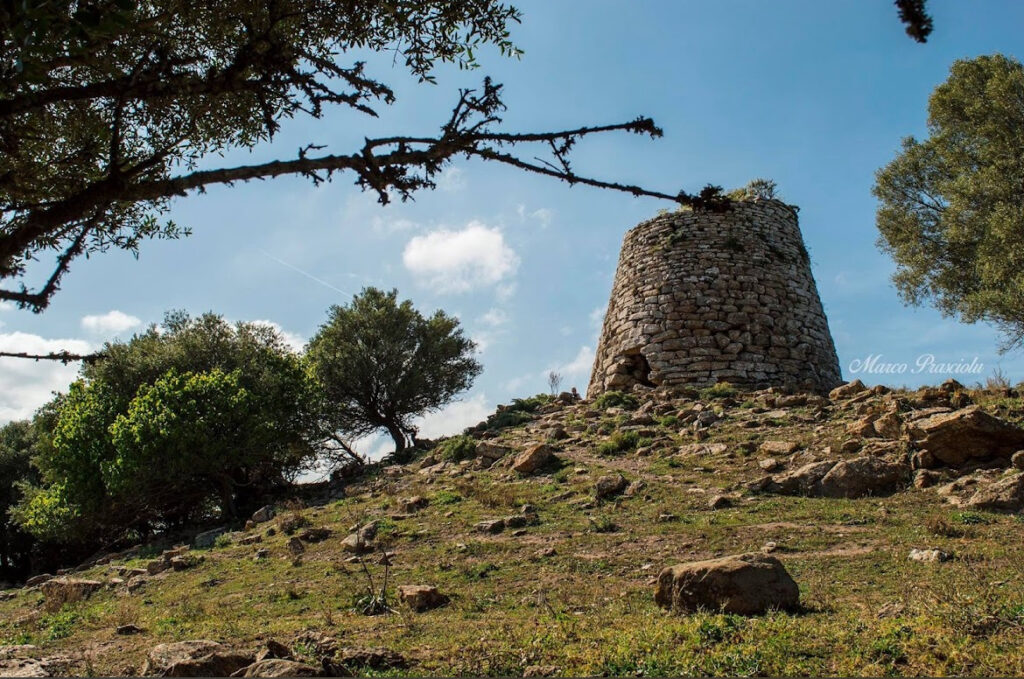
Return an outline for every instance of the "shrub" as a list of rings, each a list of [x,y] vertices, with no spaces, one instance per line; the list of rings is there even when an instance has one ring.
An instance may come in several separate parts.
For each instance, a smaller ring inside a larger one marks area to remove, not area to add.
[[[476,447],[477,443],[475,439],[469,436],[463,435],[458,435],[445,440],[438,444],[435,450],[436,454],[443,460],[455,462],[475,457]]]
[[[499,406],[495,413],[491,414],[485,421],[469,429],[466,433],[498,430],[519,425],[533,420],[537,410],[553,401],[554,397],[549,394],[539,394],[525,399],[514,399],[511,404]]]
[[[609,391],[600,395],[594,402],[595,407],[602,410],[612,407],[620,407],[629,410],[636,409],[639,405],[638,399],[632,395],[617,391]]]
[[[609,439],[598,446],[598,453],[602,455],[614,455],[630,451],[636,449],[646,439],[642,439],[636,431],[616,431]]]
[[[700,397],[705,400],[732,397],[736,395],[738,391],[730,382],[719,382],[712,386],[701,390]]]
[[[441,506],[456,504],[462,501],[462,496],[452,491],[446,490],[441,490],[434,495],[433,504]]]

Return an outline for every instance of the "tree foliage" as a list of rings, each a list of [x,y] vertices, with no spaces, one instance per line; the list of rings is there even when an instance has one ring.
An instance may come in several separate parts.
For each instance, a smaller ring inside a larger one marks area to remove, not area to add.
[[[20,574],[27,570],[32,544],[31,538],[23,532],[9,515],[10,511],[22,498],[22,486],[38,480],[30,459],[38,436],[31,420],[11,421],[0,429],[0,579]]]
[[[349,305],[331,307],[328,320],[310,342],[307,351],[311,372],[322,394],[324,426],[339,439],[358,437],[383,429],[391,435],[399,453],[414,439],[416,430],[411,421],[416,417],[437,410],[469,387],[483,368],[474,357],[475,344],[463,335],[458,320],[440,311],[426,318],[407,300],[398,303],[397,291],[386,292],[370,287],[357,294]]]
[[[895,5],[897,6],[900,20],[905,24],[907,35],[920,43],[925,43],[932,32],[934,27],[932,18],[927,12],[926,6],[927,0],[895,0]]]
[[[286,119],[304,116],[318,119],[332,106],[370,117],[396,99],[390,86],[372,77],[354,55],[368,51],[389,53],[420,81],[431,82],[434,65],[445,62],[472,69],[478,51],[488,45],[505,55],[517,55],[508,27],[521,19],[518,9],[494,0],[283,0],[198,3],[180,0],[0,3],[0,285],[0,298],[39,312],[47,306],[75,258],[117,247],[137,252],[144,239],[187,236],[188,229],[162,219],[171,199],[214,186],[296,173],[320,183],[336,172],[351,172],[360,187],[375,192],[382,203],[436,186],[434,178],[447,162],[458,156],[490,160],[565,180],[702,205],[707,197],[647,191],[639,187],[595,180],[575,173],[568,157],[578,139],[598,132],[625,131],[660,137],[661,131],[649,118],[549,132],[500,132],[501,86],[485,78],[479,90],[462,90],[437,134],[368,138],[360,149],[330,154],[310,143],[293,157],[240,167],[199,167],[200,162],[230,149],[247,149],[272,138]],[[54,261],[48,278],[29,286],[27,263],[44,256]],[[521,144],[537,145],[548,157],[516,156],[511,150]]]
[[[998,54],[954,62],[948,80],[936,88],[929,101],[928,138],[922,141],[910,137],[904,140],[900,154],[877,173],[874,193],[880,202],[877,214],[880,247],[893,256],[898,268],[893,279],[902,297],[910,304],[932,303],[945,315],[956,316],[966,322],[994,322],[1005,334],[1005,349],[1024,342],[1024,123],[1024,68],[1019,61]]]
[[[290,479],[314,454],[306,433],[315,421],[312,396],[299,356],[287,349],[279,333],[266,325],[241,323],[233,326],[211,313],[195,319],[180,313],[169,313],[162,328],[152,328],[129,341],[107,344],[102,360],[83,367],[82,376],[56,404],[51,445],[35,457],[44,483],[30,491],[17,510],[20,523],[37,537],[53,540],[116,538],[129,529],[143,533],[155,528],[178,525],[212,516],[230,517],[263,501],[263,494]]]

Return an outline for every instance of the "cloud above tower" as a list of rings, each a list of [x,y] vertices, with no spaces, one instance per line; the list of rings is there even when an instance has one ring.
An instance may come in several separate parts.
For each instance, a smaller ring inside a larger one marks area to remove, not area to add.
[[[414,237],[408,242],[403,252],[403,264],[420,284],[438,293],[455,294],[496,286],[510,280],[518,270],[520,259],[514,249],[507,243],[501,230],[473,220],[460,230],[440,229]]]

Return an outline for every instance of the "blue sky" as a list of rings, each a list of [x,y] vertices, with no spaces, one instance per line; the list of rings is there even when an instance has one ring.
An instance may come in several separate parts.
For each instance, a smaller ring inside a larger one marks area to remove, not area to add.
[[[940,362],[981,361],[985,377],[999,367],[1012,381],[1024,379],[1021,354],[997,355],[998,336],[990,327],[962,325],[929,309],[905,309],[888,280],[893,264],[875,248],[873,172],[892,158],[903,136],[924,134],[927,97],[955,59],[1000,52],[1021,58],[1024,2],[931,0],[937,30],[925,46],[906,37],[889,0],[670,0],[635,2],[530,0],[518,3],[525,17],[512,36],[525,53],[520,61],[485,52],[478,71],[438,70],[438,86],[418,85],[387,58],[370,55],[368,71],[397,88],[399,100],[376,121],[338,109],[322,121],[290,120],[274,143],[209,163],[240,164],[291,155],[311,141],[343,154],[357,148],[365,135],[433,132],[445,120],[460,87],[476,86],[486,74],[505,85],[507,130],[534,131],[622,121],[649,114],[666,132],[658,141],[625,134],[590,138],[578,147],[574,164],[585,174],[671,192],[713,183],[736,188],[756,177],[773,177],[785,199],[800,206],[801,225],[844,372],[849,377],[851,362],[881,353],[886,361],[911,364],[902,376],[866,376],[866,381],[913,385],[941,381],[950,375],[914,372],[916,357],[930,353]],[[215,190],[175,202],[171,217],[195,231],[183,241],[145,243],[138,261],[124,252],[99,255],[75,267],[49,310],[39,316],[11,309],[0,310],[0,346],[23,349],[87,348],[160,320],[165,310],[216,311],[231,319],[273,321],[300,343],[316,331],[331,304],[345,302],[364,285],[394,288],[425,310],[441,308],[456,314],[482,347],[483,374],[462,401],[424,425],[426,435],[448,434],[478,420],[500,402],[545,390],[548,369],[563,372],[566,385],[585,389],[601,314],[607,302],[621,238],[627,229],[670,204],[606,191],[569,186],[500,166],[459,160],[447,170],[439,191],[419,194],[415,202],[381,207],[343,174],[319,188],[294,177]],[[25,416],[73,377],[75,368],[0,360],[0,420]]]

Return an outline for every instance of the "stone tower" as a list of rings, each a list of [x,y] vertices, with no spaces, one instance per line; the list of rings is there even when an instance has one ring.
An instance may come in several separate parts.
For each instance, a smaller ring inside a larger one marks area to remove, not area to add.
[[[702,388],[724,381],[742,388],[788,387],[822,393],[842,383],[838,361],[799,228],[795,208],[773,199],[736,200],[725,213],[678,211],[639,224],[625,235],[588,391],[589,398],[608,390],[628,390],[634,385]]]

